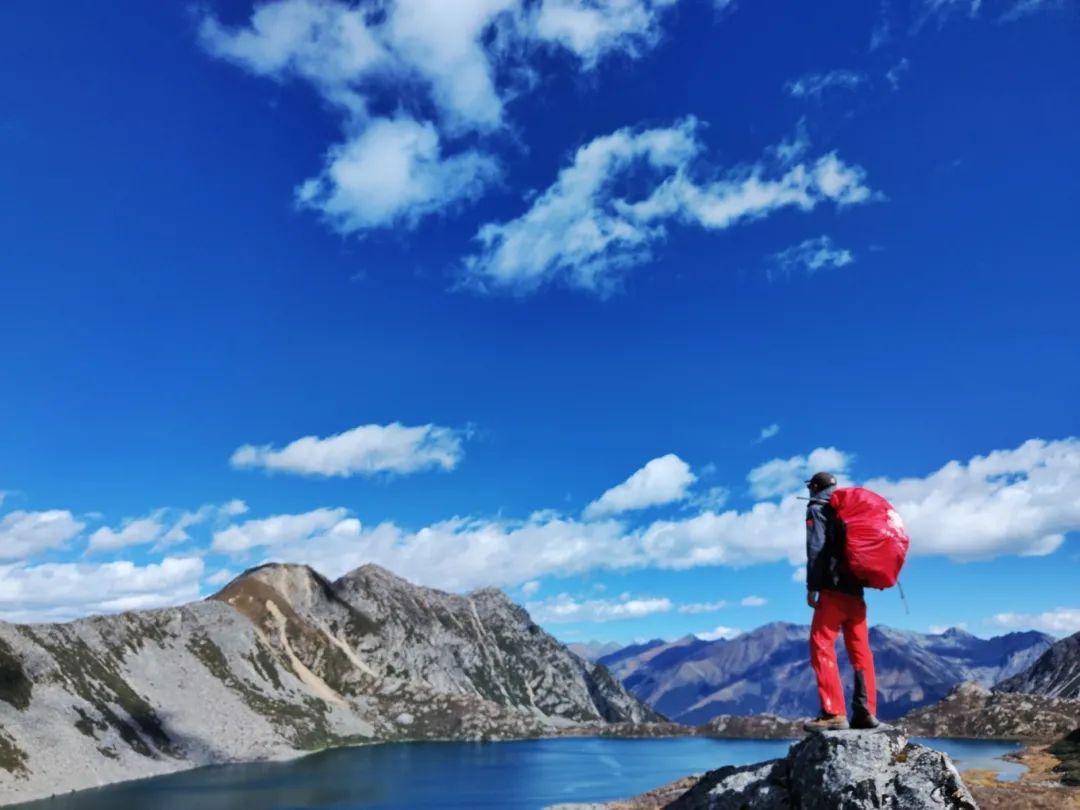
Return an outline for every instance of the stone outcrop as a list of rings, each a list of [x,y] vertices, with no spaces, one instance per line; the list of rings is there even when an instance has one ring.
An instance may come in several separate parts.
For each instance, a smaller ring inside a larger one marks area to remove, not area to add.
[[[1080,726],[1080,701],[1029,694],[1018,694],[992,691],[974,683],[964,683],[957,687],[941,702],[912,711],[898,724],[911,735],[923,736],[1015,739],[1020,740],[1054,740]]]
[[[674,810],[887,810],[976,810],[976,804],[947,755],[908,741],[901,731],[885,728],[869,732],[833,732],[812,735],[794,746],[786,758],[744,767],[726,767],[708,773],[684,794],[666,806]]]
[[[368,565],[332,583],[306,566],[266,565],[245,573],[207,601],[176,608],[90,618],[59,625],[0,625],[0,804],[215,763],[283,758],[331,746],[388,740],[515,738],[552,734],[567,726],[649,722],[663,719],[626,692],[603,666],[580,659],[531,621],[527,613],[498,591],[486,590],[462,596],[417,587],[380,568]]]

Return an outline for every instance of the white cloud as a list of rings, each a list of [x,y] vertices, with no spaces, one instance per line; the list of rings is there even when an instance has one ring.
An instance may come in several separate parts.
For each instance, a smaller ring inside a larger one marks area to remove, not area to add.
[[[303,543],[315,537],[356,536],[360,527],[358,521],[346,517],[348,510],[340,509],[321,508],[306,513],[278,515],[266,518],[249,520],[239,525],[233,525],[214,534],[211,548],[217,552],[233,554],[246,552],[254,548],[269,547],[290,543]]]
[[[268,471],[311,475],[344,477],[385,473],[407,474],[434,468],[453,470],[463,457],[461,434],[453,429],[430,424],[411,428],[395,422],[388,425],[363,425],[329,437],[306,436],[291,442],[280,450],[268,445],[245,445],[237,449],[231,457],[231,465],[240,468],[262,468]]]
[[[236,555],[260,548],[272,549],[275,559],[307,563],[333,578],[366,563],[378,563],[415,582],[454,591],[481,586],[512,586],[549,576],[569,576],[594,570],[681,569],[715,565],[738,567],[783,561],[799,567],[805,562],[805,502],[789,494],[778,500],[760,501],[747,510],[707,511],[677,520],[659,520],[635,528],[618,520],[580,521],[545,510],[523,520],[453,518],[412,532],[389,522],[365,527],[343,509],[322,509],[306,514],[245,521],[215,535],[214,550]],[[911,554],[948,556],[960,560],[1019,554],[1046,554],[1057,548],[1064,534],[1080,530],[1080,439],[1051,442],[1031,441],[1014,450],[998,451],[965,463],[951,462],[925,478],[869,480],[866,485],[888,497],[903,517],[912,540]],[[794,473],[797,487],[808,466],[804,458]]]
[[[767,604],[767,599],[754,595],[746,596],[740,601],[740,605],[744,607],[759,607]]]
[[[588,3],[577,0],[544,0],[531,18],[531,31],[537,39],[559,44],[578,56],[586,67],[593,67],[609,51],[617,51],[636,56],[645,48],[655,45],[659,38],[660,11],[675,4],[675,0],[594,0]]]
[[[342,116],[345,140],[328,151],[323,171],[297,188],[300,206],[317,209],[337,232],[350,233],[400,224],[410,226],[447,206],[476,197],[499,176],[496,159],[474,148],[446,154],[445,139],[489,133],[504,127],[505,100],[529,89],[520,77],[532,73],[527,60],[538,47],[571,52],[584,69],[593,69],[607,53],[639,54],[659,39],[659,15],[675,0],[539,0],[391,0],[366,6],[338,0],[272,0],[257,5],[248,24],[229,28],[210,15],[201,20],[199,40],[207,52],[253,74],[284,82],[295,78],[308,83]],[[408,99],[413,110],[431,106],[431,121],[416,120],[401,110],[389,118],[372,115],[373,97]]]
[[[355,113],[364,112],[366,105],[359,83],[368,72],[387,67],[392,58],[370,27],[364,10],[345,3],[320,0],[281,0],[261,4],[253,11],[250,26],[229,30],[212,17],[204,17],[200,27],[200,42],[210,54],[238,65],[254,74],[282,80],[295,77],[310,81],[326,99]]]
[[[119,528],[101,527],[90,535],[87,551],[94,552],[113,551],[131,546],[157,543],[156,548],[163,548],[192,540],[188,529],[208,522],[214,525],[219,525],[246,512],[248,507],[242,500],[235,499],[220,505],[206,504],[193,511],[180,511],[173,509],[159,509],[144,517],[124,519]]]
[[[757,442],[758,443],[763,442],[778,435],[781,429],[779,424],[773,423],[761,429]]]
[[[697,614],[717,612],[728,607],[728,602],[724,600],[719,601],[698,603],[690,603],[681,605],[677,608],[679,613],[696,615]]]
[[[546,624],[580,622],[603,622],[634,619],[671,611],[674,605],[668,598],[633,598],[625,594],[618,600],[578,600],[568,594],[564,593],[542,602],[531,602],[524,605],[536,623]]]
[[[854,257],[849,250],[834,247],[831,238],[825,234],[818,237],[805,240],[797,245],[788,248],[773,255],[777,267],[788,276],[795,270],[805,270],[808,275],[829,267],[838,268],[854,263]]]
[[[816,448],[807,456],[796,456],[786,459],[774,459],[751,470],[747,477],[753,494],[759,498],[770,498],[802,490],[805,486],[804,482],[814,473],[820,471],[831,472],[839,478],[849,467],[852,456],[834,448]]]
[[[140,566],[129,561],[113,562],[97,565],[64,563],[54,564],[0,566],[0,619],[15,622],[64,621],[91,613],[108,613],[150,608],[193,601],[199,598],[199,581],[203,572],[203,561],[197,558],[167,557],[158,563]]]
[[[536,580],[531,580],[522,584],[520,589],[522,594],[527,597],[535,595],[541,589],[541,583]]]
[[[778,266],[785,274],[790,275],[796,270],[805,270],[809,276],[827,267],[846,267],[856,259],[847,248],[833,247],[833,240],[823,235],[814,239],[808,239],[771,256]]]
[[[787,83],[786,88],[790,95],[799,98],[813,97],[820,98],[826,90],[835,89],[854,90],[867,81],[867,77],[863,74],[845,70],[834,70],[823,73],[811,73]]]
[[[1060,636],[1069,635],[1080,632],[1080,608],[1056,608],[1058,609],[1037,614],[1009,613],[1001,613],[994,616],[991,621],[1000,627],[1013,628],[1034,629]]]
[[[592,519],[674,502],[686,498],[688,488],[697,480],[688,464],[674,454],[669,454],[650,461],[622,483],[608,490],[598,499],[587,506],[584,513],[586,518]]]
[[[874,196],[864,183],[864,170],[847,165],[832,152],[811,162],[792,165],[785,160],[796,154],[789,145],[770,149],[771,161],[730,170],[719,179],[700,182],[692,178],[692,167],[702,152],[697,122],[690,117],[671,127],[637,131],[627,128],[597,138],[577,150],[571,165],[561,170],[555,182],[534,200],[529,210],[514,220],[483,225],[476,234],[481,251],[465,260],[467,283],[480,289],[527,293],[555,280],[603,294],[616,286],[623,271],[650,258],[652,246],[665,237],[668,223],[679,222],[717,230],[760,218],[788,206],[807,212],[826,201],[842,206],[868,201]],[[630,183],[644,186],[645,195],[634,199],[618,196],[618,189]]]
[[[165,527],[156,516],[127,520],[119,530],[115,530],[108,527],[101,527],[90,536],[89,543],[89,551],[103,551],[114,550],[129,546],[149,543],[158,539],[164,531]]]
[[[17,510],[5,514],[0,520],[0,560],[13,561],[24,560],[45,551],[64,548],[78,535],[86,525],[66,510],[53,510],[30,512]]]
[[[696,637],[704,641],[729,640],[741,635],[741,631],[737,629],[724,626],[717,626],[714,630],[705,632],[695,633]]]
[[[888,498],[902,516],[912,541],[912,553],[945,555],[958,560],[986,559],[1005,554],[1040,556],[1054,552],[1063,542],[1065,533],[1080,530],[1080,454],[1080,440],[1073,438],[1055,441],[1031,440],[1014,449],[997,451],[962,462],[952,461],[927,477],[893,480],[881,478],[867,481],[865,485]]]
[[[794,570],[791,578],[793,583],[805,583],[807,579],[807,571],[806,566],[800,566]]]
[[[308,179],[296,189],[298,205],[320,211],[333,229],[343,234],[396,224],[415,225],[419,218],[446,208],[453,203],[477,198],[499,174],[498,164],[492,157],[476,150],[467,150],[448,157],[443,155],[439,136],[434,126],[403,116],[392,119],[378,119],[356,136],[330,149],[322,172],[316,177]]]
[[[687,519],[659,521],[633,530],[617,520],[579,521],[549,511],[538,512],[526,520],[453,518],[412,532],[389,522],[366,527],[342,509],[322,509],[299,515],[281,515],[236,525],[214,535],[214,551],[243,555],[255,548],[271,548],[273,556],[264,558],[307,563],[333,578],[366,563],[377,563],[417,583],[456,591],[481,586],[511,586],[550,575],[574,575],[597,569],[624,570],[650,568],[681,570],[703,565],[741,566],[784,559],[796,564],[804,554],[803,502],[791,497],[777,503],[759,503],[747,512],[701,513]]]

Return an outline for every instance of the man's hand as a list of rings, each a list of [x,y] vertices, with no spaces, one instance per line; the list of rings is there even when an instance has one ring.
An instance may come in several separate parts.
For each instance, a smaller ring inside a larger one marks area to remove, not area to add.
[[[819,592],[815,591],[809,591],[807,594],[807,603],[810,608],[815,609],[817,608],[819,599]]]

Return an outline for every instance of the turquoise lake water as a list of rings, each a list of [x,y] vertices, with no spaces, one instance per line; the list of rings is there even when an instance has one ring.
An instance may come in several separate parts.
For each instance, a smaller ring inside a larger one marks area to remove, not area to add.
[[[328,751],[289,762],[219,766],[117,785],[21,805],[26,810],[402,810],[409,807],[436,810],[536,810],[561,802],[604,801],[636,795],[681,777],[727,765],[742,765],[782,756],[791,744],[785,741],[752,741],[697,738],[649,739],[566,738],[494,743],[400,743]],[[987,767],[1001,771],[1004,779],[1016,779],[1023,768],[996,758],[1020,748],[1019,744],[955,740],[922,741],[950,754],[960,769]]]

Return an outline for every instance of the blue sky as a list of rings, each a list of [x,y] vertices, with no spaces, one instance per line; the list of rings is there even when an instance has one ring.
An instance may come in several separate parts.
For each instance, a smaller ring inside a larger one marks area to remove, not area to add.
[[[1080,165],[1075,134],[1080,123],[1080,13],[1071,0],[930,0],[795,7],[772,0],[461,0],[457,3],[288,0],[71,7],[60,16],[33,2],[12,1],[0,37],[1,299],[0,616],[19,622],[181,602],[210,593],[227,577],[268,558],[310,563],[332,577],[369,560],[436,587],[502,586],[562,638],[620,639],[736,632],[773,620],[808,621],[797,571],[803,543],[799,480],[810,467],[828,465],[892,498],[912,530],[913,554],[904,576],[910,615],[893,592],[870,595],[874,621],[921,630],[960,623],[982,635],[1031,626],[1060,634],[1080,630],[1080,441],[1077,436]]]

